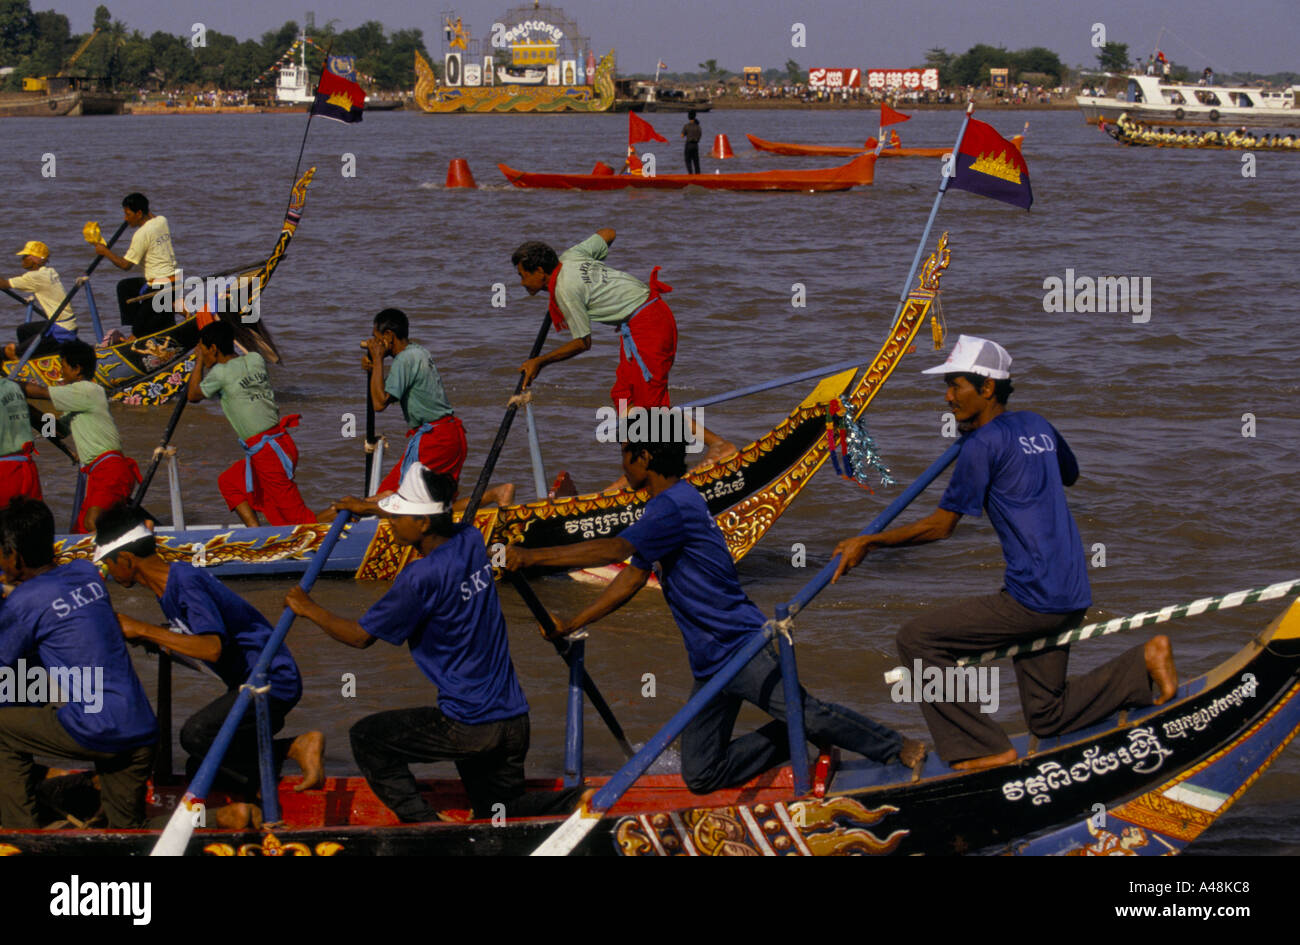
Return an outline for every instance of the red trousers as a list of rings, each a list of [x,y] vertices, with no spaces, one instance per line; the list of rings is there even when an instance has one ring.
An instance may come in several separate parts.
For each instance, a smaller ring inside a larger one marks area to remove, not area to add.
[[[90,530],[85,525],[86,512],[93,507],[103,510],[129,500],[136,484],[142,479],[136,462],[118,451],[112,449],[101,454],[81,469],[86,478],[85,492],[74,531],[78,533],[86,533]]]
[[[467,455],[467,444],[466,435],[461,421],[456,416],[447,416],[407,432],[408,441],[413,437],[419,437],[415,443],[408,442],[403,457],[384,478],[379,487],[379,492],[394,492],[398,490],[407,460],[417,461],[435,472],[449,475],[457,481]]]
[[[245,450],[252,454],[235,463],[219,476],[218,485],[224,499],[232,510],[244,502],[263,515],[271,525],[308,524],[317,522],[317,516],[305,504],[293,477],[300,456],[288,429],[298,424],[299,415],[291,415],[283,418],[279,424],[245,440]],[[251,490],[248,484],[251,463]]]
[[[668,377],[675,358],[677,335],[675,319],[667,303],[657,295],[653,297],[631,317],[620,330],[620,354],[615,383],[609,392],[616,407],[624,400],[628,407],[669,407]],[[629,349],[626,332],[630,334],[641,364]]]
[[[21,496],[38,500],[43,499],[37,466],[31,457],[36,451],[29,442],[20,452],[0,457],[0,509],[4,508],[13,497]]]

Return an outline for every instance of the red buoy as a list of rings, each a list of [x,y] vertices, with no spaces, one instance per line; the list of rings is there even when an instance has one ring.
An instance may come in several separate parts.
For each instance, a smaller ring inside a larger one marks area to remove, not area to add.
[[[457,158],[450,162],[447,174],[445,186],[449,188],[478,188],[466,159]]]
[[[721,159],[732,158],[735,156],[726,134],[718,134],[715,139],[710,155],[713,159]]]

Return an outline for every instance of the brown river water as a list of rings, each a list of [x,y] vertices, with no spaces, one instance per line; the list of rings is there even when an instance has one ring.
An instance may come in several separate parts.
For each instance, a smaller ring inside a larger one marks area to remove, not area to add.
[[[1030,213],[958,191],[945,198],[930,243],[949,230],[952,254],[942,299],[948,330],[993,337],[1012,352],[1017,389],[1009,406],[1042,412],[1072,444],[1083,474],[1068,496],[1086,546],[1105,545],[1105,566],[1091,569],[1095,620],[1295,577],[1294,498],[1300,436],[1294,213],[1300,156],[1260,153],[1250,178],[1238,153],[1121,149],[1073,112],[980,114],[1008,137],[1031,121],[1025,149],[1037,202]],[[671,393],[677,403],[879,349],[939,182],[937,160],[881,160],[875,186],[840,194],[604,193],[529,191],[508,188],[493,163],[535,170],[588,171],[597,159],[622,163],[624,116],[443,116],[372,114],[359,127],[314,122],[306,157],[318,167],[300,229],[262,304],[285,360],[272,374],[282,411],[300,413],[301,490],[314,509],[362,487],[362,439],[341,436],[349,413],[363,426],[364,398],[357,345],[376,310],[397,305],[412,317],[412,337],[432,350],[471,444],[465,482],[475,480],[545,307],[518,286],[508,255],[524,239],[541,238],[562,249],[606,225],[619,231],[609,262],[644,278],[660,264],[681,334]],[[264,256],[276,240],[305,115],[6,121],[9,252],[30,238],[49,242],[66,285],[93,258],[78,234],[87,218],[115,228],[123,194],[140,189],[169,220],[180,265],[196,275]],[[908,617],[950,599],[997,590],[1004,563],[988,520],[965,520],[949,542],[880,554],[823,595],[797,621],[801,677],[810,690],[923,738],[926,729],[915,707],[891,702],[881,674],[897,663],[893,634]],[[405,651],[382,645],[354,652],[301,621],[288,637],[307,689],[286,730],[324,729],[331,773],[353,773],[347,727],[372,710],[433,702],[434,694]],[[647,591],[593,630],[587,664],[633,741],[643,741],[682,704],[692,685],[679,635],[659,594]],[[836,478],[827,466],[738,568],[746,590],[765,612],[792,596],[828,558],[836,541],[861,529],[898,490],[865,491]],[[581,488],[601,487],[617,475],[618,449],[594,442],[594,422],[612,379],[617,341],[598,327],[592,351],[540,375],[535,404],[549,476],[567,468]],[[883,456],[905,483],[944,450],[942,383],[916,372],[939,362],[926,330],[866,416]],[[1201,853],[1300,853],[1300,756],[1293,745],[1198,844]],[[704,162],[705,173],[838,163],[758,154],[743,135],[813,143],[854,143],[876,132],[864,113],[748,110],[701,115],[706,141],[728,132],[738,158]],[[562,772],[566,670],[511,591],[502,593],[515,663],[532,709],[531,775]],[[217,405],[188,408],[176,436],[189,521],[230,521],[214,479],[240,452]],[[1237,649],[1282,609],[1266,603],[1170,625],[1180,672],[1200,674]],[[1149,278],[1149,315],[1045,312],[1045,279],[1074,275]],[[802,384],[707,408],[706,425],[741,444],[777,424],[812,385]],[[167,409],[113,408],[128,451],[143,463],[160,437]],[[961,113],[922,112],[898,129],[905,145],[951,145]],[[73,486],[72,464],[48,447],[39,458],[46,497],[64,522]],[[386,586],[326,579],[314,593],[332,609],[358,615]],[[533,496],[523,422],[517,423],[494,475]],[[570,615],[597,591],[559,576],[537,586],[551,610]],[[589,711],[586,770],[612,772],[621,754]],[[219,693],[212,680],[177,670],[177,720]],[[274,621],[287,578],[230,582]],[[1075,646],[1072,669],[1090,668],[1133,644],[1132,633]],[[653,146],[661,172],[680,170],[679,116],[647,116],[672,143]],[[113,589],[116,606],[141,619],[161,618],[147,591]],[[444,190],[447,163],[468,158],[481,189]],[[111,266],[94,278],[107,327],[117,325]],[[1003,672],[1000,719],[1021,728],[1013,679]],[[402,421],[395,407],[379,417],[380,430],[400,444]],[[138,654],[136,664],[152,692],[153,659]],[[934,508],[937,485],[902,520]],[[165,479],[158,479],[149,504],[165,507]],[[342,696],[344,673],[356,674],[356,697]],[[642,697],[644,673],[655,674],[656,697]],[[496,282],[505,283],[508,305],[492,307]],[[806,287],[806,307],[791,306],[795,282]],[[797,544],[806,548],[807,567],[793,566]]]

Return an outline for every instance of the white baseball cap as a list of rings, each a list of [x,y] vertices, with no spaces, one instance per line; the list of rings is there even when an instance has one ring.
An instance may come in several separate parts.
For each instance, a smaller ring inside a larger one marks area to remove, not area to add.
[[[1009,379],[1012,358],[1004,348],[993,341],[974,336],[961,334],[947,359],[942,365],[923,370],[922,374],[937,374],[970,373],[996,380]]]
[[[410,466],[403,477],[397,492],[380,500],[378,504],[381,510],[389,514],[400,515],[433,516],[449,512],[451,507],[448,503],[435,501],[430,494],[424,476],[428,468],[417,462]]]

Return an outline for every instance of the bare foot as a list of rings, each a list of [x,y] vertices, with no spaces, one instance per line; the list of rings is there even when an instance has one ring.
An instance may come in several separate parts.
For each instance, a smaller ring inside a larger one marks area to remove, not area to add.
[[[324,784],[323,763],[323,753],[326,739],[321,731],[310,731],[295,738],[288,752],[288,757],[298,763],[303,773],[302,781],[293,789],[297,792],[321,788]]]
[[[951,767],[956,770],[980,770],[1008,764],[1015,762],[1018,757],[1017,751],[1013,748],[999,754],[970,759],[952,764]]]
[[[485,495],[484,504],[496,503],[501,508],[512,504],[515,497],[516,487],[513,483],[505,483],[490,488]]]
[[[924,760],[927,754],[927,747],[925,743],[919,740],[904,738],[903,744],[898,755],[898,759],[904,766],[915,770]]]
[[[215,827],[227,830],[261,829],[263,819],[260,808],[255,805],[246,803],[234,803],[217,809],[212,812]]]
[[[709,445],[702,463],[715,462],[722,462],[734,456],[739,452],[738,448],[728,441],[719,438],[719,439]]]
[[[1156,705],[1160,705],[1173,698],[1177,691],[1177,675],[1172,655],[1172,648],[1168,637],[1162,634],[1154,637],[1146,643],[1144,649],[1145,665],[1151,679],[1160,690],[1160,695],[1152,701]]]

